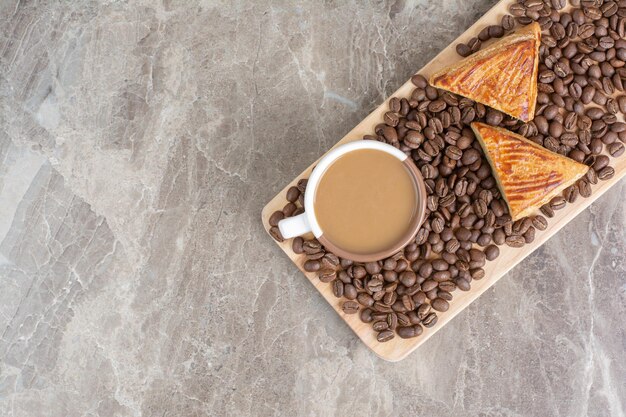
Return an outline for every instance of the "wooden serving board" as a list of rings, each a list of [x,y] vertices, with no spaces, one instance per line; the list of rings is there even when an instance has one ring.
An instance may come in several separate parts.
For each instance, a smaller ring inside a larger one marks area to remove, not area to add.
[[[323,283],[318,279],[316,273],[304,272],[303,265],[306,259],[304,255],[295,254],[291,248],[291,239],[281,243],[276,242],[328,302],[364,343],[381,358],[390,361],[398,361],[404,358],[423,343],[527,256],[535,250],[610,188],[626,175],[626,156],[616,159],[611,158],[611,164],[615,169],[615,174],[612,179],[600,182],[592,188],[593,192],[590,198],[578,198],[575,203],[566,205],[564,209],[557,211],[554,217],[548,220],[548,228],[544,231],[537,231],[535,241],[520,248],[512,248],[505,245],[500,246],[500,255],[496,260],[485,263],[485,278],[471,281],[471,290],[466,292],[456,290],[448,312],[438,312],[438,323],[432,328],[424,328],[424,332],[419,336],[411,339],[402,339],[397,336],[389,342],[379,343],[376,339],[376,333],[369,324],[361,322],[359,314],[347,315],[341,309],[341,303],[346,300],[334,297],[331,284]],[[487,25],[498,24],[503,15],[507,13],[508,6],[516,0],[503,0],[498,3],[466,31],[418,72],[427,78],[432,72],[460,59],[455,49],[456,43],[467,41]],[[334,146],[361,139],[365,134],[372,134],[376,125],[382,122],[384,113],[388,110],[388,99],[362,121]],[[269,230],[269,218],[274,211],[282,209],[287,202],[285,197],[287,189],[296,184],[302,178],[307,178],[315,164],[315,162],[282,190],[262,210],[262,219],[265,229]],[[409,80],[389,97],[409,97],[415,87]]]

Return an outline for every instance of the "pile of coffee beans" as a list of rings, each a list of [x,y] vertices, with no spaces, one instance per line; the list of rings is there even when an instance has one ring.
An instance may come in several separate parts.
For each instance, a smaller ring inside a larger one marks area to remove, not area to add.
[[[485,277],[484,264],[499,257],[499,246],[521,247],[534,241],[537,232],[547,229],[547,219],[567,204],[591,195],[591,185],[614,176],[610,157],[620,157],[624,152],[626,124],[617,117],[626,113],[626,97],[623,93],[626,76],[626,1],[574,0],[568,8],[565,0],[526,0],[513,3],[500,25],[488,26],[466,44],[457,45],[459,55],[468,56],[479,50],[484,42],[501,37],[517,26],[537,21],[543,30],[540,54],[538,94],[535,119],[527,124],[473,101],[432,87],[422,75],[414,75],[411,80],[415,87],[409,97],[389,99],[389,110],[374,131],[363,139],[381,141],[392,145],[411,156],[424,177],[427,189],[427,216],[414,241],[392,257],[376,262],[362,264],[339,258],[328,251],[316,240],[292,239],[293,252],[305,255],[304,270],[318,274],[320,280],[331,285],[335,296],[343,299],[342,308],[345,314],[358,314],[363,322],[371,323],[379,342],[389,341],[397,335],[402,338],[416,337],[437,323],[437,313],[447,311],[456,290],[469,291],[472,281]],[[541,208],[542,214],[513,222],[484,154],[469,125],[473,121],[480,121],[514,131],[547,148],[590,166],[587,175]],[[306,178],[287,191],[287,203],[282,211],[276,211],[269,220],[271,235],[279,241],[284,241],[276,225],[281,218],[301,214]]]

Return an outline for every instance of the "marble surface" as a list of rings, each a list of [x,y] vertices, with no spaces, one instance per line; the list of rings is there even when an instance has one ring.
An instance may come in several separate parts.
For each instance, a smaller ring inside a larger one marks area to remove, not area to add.
[[[625,181],[615,187],[409,357],[396,365],[379,360],[362,344],[263,231],[259,216],[264,203],[492,5],[494,0],[340,2],[118,1],[34,2],[2,0],[0,6],[0,416],[302,416],[399,415],[450,416],[623,416],[626,408],[626,292]]]

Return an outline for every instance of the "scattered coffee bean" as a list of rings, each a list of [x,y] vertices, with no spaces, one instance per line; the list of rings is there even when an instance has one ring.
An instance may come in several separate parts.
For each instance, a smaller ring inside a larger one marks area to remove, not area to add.
[[[380,332],[379,332],[377,336],[377,341],[382,343],[385,342],[389,341],[394,338],[395,335],[393,331],[389,330],[385,330]]]
[[[614,175],[615,172],[613,167],[607,166],[606,166],[597,173],[598,179],[602,180],[606,180],[611,179]]]
[[[342,304],[342,309],[345,314],[354,314],[358,312],[359,310],[359,305],[357,302],[350,300],[346,301]]]
[[[284,240],[278,228],[274,226],[269,229],[270,236],[271,235],[276,241],[280,242],[283,242]]]
[[[433,309],[438,310],[436,311],[444,312],[448,310],[449,308],[449,302],[441,298],[435,298],[431,303]]]

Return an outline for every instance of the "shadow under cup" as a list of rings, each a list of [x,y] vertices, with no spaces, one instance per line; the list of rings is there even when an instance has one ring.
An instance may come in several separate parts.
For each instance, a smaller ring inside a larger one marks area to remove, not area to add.
[[[425,217],[426,197],[425,185],[420,172],[410,158],[392,146],[377,142],[370,142],[384,147],[354,149],[336,158],[326,167],[316,183],[314,189],[307,189],[307,193],[314,192],[312,207],[305,207],[306,211],[314,211],[313,220],[319,227],[316,237],[325,248],[340,257],[359,262],[368,262],[377,261],[394,255],[414,239]],[[362,159],[361,166],[349,166],[349,158],[358,157]],[[398,208],[389,198],[403,200]],[[394,165],[389,165],[391,159]],[[344,168],[339,167],[343,162]]]

